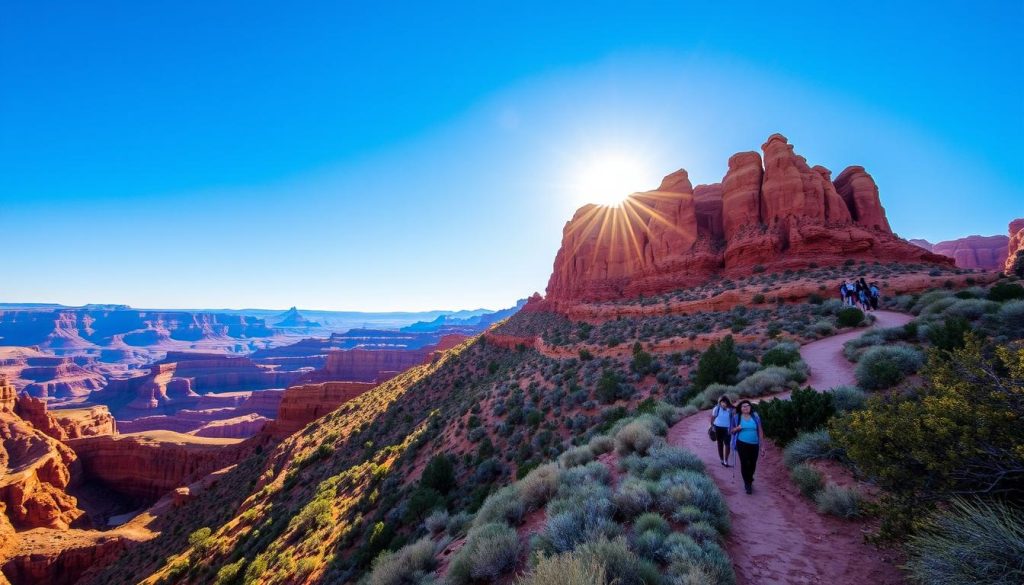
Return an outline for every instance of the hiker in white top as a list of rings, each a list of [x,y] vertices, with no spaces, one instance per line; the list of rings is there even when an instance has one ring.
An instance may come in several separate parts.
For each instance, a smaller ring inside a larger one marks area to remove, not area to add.
[[[728,462],[731,454],[731,444],[730,429],[731,423],[735,410],[730,400],[727,396],[722,396],[717,405],[711,410],[711,423],[714,427],[716,435],[716,440],[718,452],[721,464],[726,467],[731,466]]]

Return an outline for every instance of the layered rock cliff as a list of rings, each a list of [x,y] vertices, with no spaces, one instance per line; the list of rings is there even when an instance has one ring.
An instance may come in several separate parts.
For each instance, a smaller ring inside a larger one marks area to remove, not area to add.
[[[1008,252],[1009,237],[1003,235],[987,236],[972,235],[966,237],[932,244],[926,240],[909,240],[915,245],[938,254],[953,258],[957,267],[970,269],[993,270],[1003,270]]]
[[[1019,255],[1024,254],[1024,218],[1013,220],[1009,225],[1009,237],[1007,255],[1004,267],[1004,271],[1008,274],[1014,273],[1018,260]]]
[[[554,306],[654,294],[701,284],[718,275],[731,277],[749,274],[757,265],[777,270],[841,263],[848,259],[937,263],[949,266],[953,261],[903,241],[892,233],[873,178],[860,166],[849,166],[832,181],[830,171],[820,166],[810,167],[781,134],[773,134],[762,146],[763,155],[749,151],[731,156],[722,183],[693,188],[684,169],[667,176],[657,190],[633,194],[619,207],[583,206],[563,229],[563,239],[545,295]]]
[[[283,437],[295,432],[304,427],[309,423],[329,413],[346,402],[355,398],[376,386],[375,382],[335,381],[289,387],[283,394],[276,419],[265,427],[265,432],[277,437]]]

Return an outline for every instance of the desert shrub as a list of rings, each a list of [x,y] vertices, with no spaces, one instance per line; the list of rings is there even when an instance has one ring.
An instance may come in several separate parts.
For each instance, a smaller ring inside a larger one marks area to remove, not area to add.
[[[827,336],[832,335],[835,331],[833,324],[829,321],[825,320],[821,320],[814,323],[810,326],[810,331],[818,336]]]
[[[608,500],[600,500],[587,499],[562,507],[560,512],[549,516],[546,524],[536,540],[541,551],[548,553],[560,553],[570,551],[582,544],[604,537],[613,538],[622,532],[621,528],[611,517],[612,506]]]
[[[854,386],[840,386],[831,390],[832,400],[833,405],[837,413],[845,413],[863,408],[866,404],[867,400],[867,394],[862,390]]]
[[[781,446],[785,446],[800,433],[820,429],[835,413],[832,393],[820,393],[808,388],[794,390],[788,400],[773,399],[759,403],[758,408],[765,435],[773,439]]]
[[[704,474],[688,470],[683,470],[665,476],[658,482],[657,487],[658,494],[656,499],[658,508],[663,514],[672,514],[682,506],[691,505],[706,513],[708,519],[721,533],[727,533],[730,528],[729,512],[721,493],[711,478]]]
[[[453,515],[450,515],[445,529],[448,535],[454,538],[464,533],[471,523],[472,518],[470,514],[464,511]]]
[[[881,331],[870,331],[856,338],[846,342],[843,346],[843,353],[845,358],[849,361],[854,362],[858,361],[865,348],[880,345],[884,343],[885,339]]]
[[[762,356],[761,363],[766,366],[787,366],[799,360],[800,356],[796,345],[788,343],[781,343],[770,349]]]
[[[711,345],[701,356],[697,369],[694,384],[698,390],[703,390],[713,383],[720,383],[725,384],[731,382],[738,372],[739,358],[736,354],[734,341],[731,335]]]
[[[943,350],[948,351],[964,346],[964,334],[971,330],[970,324],[965,318],[958,316],[954,316],[946,319],[940,324],[933,324],[928,327],[927,332],[927,339],[936,347]]]
[[[436,510],[426,517],[424,521],[424,527],[430,532],[435,534],[440,532],[448,526],[449,520],[449,515],[446,510]]]
[[[528,511],[538,509],[548,502],[557,492],[560,484],[561,471],[556,463],[547,463],[532,470],[520,481],[516,484],[520,497]]]
[[[595,388],[595,396],[597,400],[604,404],[610,404],[621,398],[625,398],[622,382],[616,372],[609,369],[605,369]]]
[[[373,562],[369,575],[365,581],[366,585],[403,585],[409,583],[419,583],[426,577],[436,564],[434,544],[429,537],[424,537],[416,542],[405,546],[395,552],[387,551],[380,554]]]
[[[657,563],[663,562],[665,553],[664,542],[667,535],[652,531],[645,532],[638,532],[633,535],[630,541],[632,551],[644,559]]]
[[[667,426],[661,419],[648,415],[642,415],[625,424],[615,432],[615,449],[621,456],[636,452],[644,456],[656,442],[658,435],[664,434],[667,430]]]
[[[594,437],[588,442],[588,446],[596,457],[597,456],[611,451],[614,447],[614,439],[607,435],[599,435]]]
[[[991,287],[988,294],[988,300],[1000,302],[1017,299],[1024,299],[1024,287],[1019,284],[1015,283],[1000,282]]]
[[[586,557],[574,552],[551,556],[540,556],[535,564],[526,575],[516,581],[516,585],[606,585],[607,579],[603,564],[592,557]]]
[[[813,497],[820,512],[848,519],[858,517],[862,512],[862,497],[856,489],[839,486],[829,483]]]
[[[405,519],[407,523],[417,522],[422,519],[428,514],[437,509],[445,507],[445,501],[443,496],[434,489],[421,486],[414,490],[410,495],[406,507]],[[324,504],[327,510],[330,511],[330,503],[325,501]]]
[[[912,395],[876,396],[869,399],[866,408],[832,421],[831,426],[838,443],[861,470],[892,492],[919,499],[933,499],[947,493],[1023,494],[1020,469],[1024,469],[1024,388],[1024,348],[1002,346],[986,349],[974,335],[965,336],[965,346],[943,355],[933,352],[923,373],[925,384]]]
[[[633,477],[627,477],[619,483],[612,497],[616,509],[620,516],[627,520],[631,519],[641,513],[648,511],[654,503],[653,488],[650,483]]]
[[[644,351],[638,341],[633,348],[633,354],[630,366],[631,370],[641,375],[645,375],[654,371],[654,359],[648,352]]]
[[[998,311],[1000,304],[993,301],[978,299],[960,299],[943,311],[943,315],[949,317],[959,317],[971,320],[976,320],[987,314]]]
[[[518,536],[515,530],[506,524],[498,522],[479,525],[470,530],[465,544],[453,558],[449,566],[448,579],[455,585],[470,583],[474,580],[484,580],[493,581],[515,565],[520,547]]]
[[[784,451],[783,460],[786,466],[791,468],[798,464],[814,459],[832,459],[841,461],[846,457],[842,448],[833,442],[828,430],[823,430],[809,432],[801,434],[788,445]]]
[[[668,522],[659,514],[655,512],[648,512],[640,515],[635,519],[633,527],[634,532],[638,534],[649,531],[653,531],[664,536],[670,532],[671,528]]]
[[[1004,303],[997,314],[998,322],[1001,328],[1018,337],[1024,333],[1024,300],[1014,300]]]
[[[685,534],[693,539],[700,544],[708,542],[717,542],[720,535],[717,529],[709,522],[705,520],[699,520],[689,524],[685,530]]]
[[[668,403],[659,401],[655,404],[652,415],[664,421],[667,425],[671,425],[679,421],[683,416],[682,410]]]
[[[506,486],[488,497],[477,512],[473,522],[474,527],[499,522],[507,522],[514,525],[520,524],[526,509],[525,504],[517,489],[513,486]]]
[[[921,353],[912,348],[904,346],[878,346],[870,349],[862,355],[855,370],[855,375],[858,385],[867,389],[882,389],[889,388],[897,384],[910,374],[914,373],[921,367],[923,360]]]
[[[665,541],[667,568],[666,572],[674,584],[697,585],[711,584],[724,585],[733,585],[736,581],[731,560],[716,542],[708,541],[699,544],[692,538],[685,534],[673,533]]]
[[[631,474],[649,480],[658,480],[666,473],[686,469],[700,472],[704,472],[704,464],[695,454],[687,450],[677,447],[659,443],[649,449],[648,455],[644,457],[633,455],[623,458],[621,463]]]
[[[955,498],[948,508],[933,515],[916,535],[912,536],[907,544],[909,556],[906,566],[913,578],[920,583],[943,585],[970,585],[981,583],[996,585],[1017,585],[1024,582],[1024,511],[1019,507],[997,502],[970,501]]]
[[[1012,274],[1019,278],[1024,278],[1024,251],[1017,251],[1011,267],[1010,272]]]
[[[854,307],[846,307],[839,310],[836,315],[838,327],[854,327],[860,325],[864,319],[864,314],[861,310]]]
[[[805,497],[813,498],[824,486],[824,478],[821,472],[807,464],[801,463],[793,467],[790,473],[790,478]]]
[[[736,377],[741,380],[751,375],[761,369],[761,364],[755,361],[742,360],[739,365]]]
[[[949,299],[953,296],[950,291],[942,290],[933,290],[920,295],[913,303],[910,307],[910,311],[915,314],[921,314],[928,307],[940,300]],[[941,305],[941,310],[953,303],[953,300],[948,300],[945,304]]]
[[[579,446],[568,449],[559,456],[558,463],[564,467],[572,467],[585,464],[594,460],[595,456],[590,447],[586,446]]]
[[[642,559],[628,549],[626,542],[623,538],[617,538],[613,540],[603,538],[586,544],[579,549],[579,553],[585,558],[592,559],[604,566],[608,582],[623,585],[659,585],[663,584],[663,579],[657,567],[649,561]]]

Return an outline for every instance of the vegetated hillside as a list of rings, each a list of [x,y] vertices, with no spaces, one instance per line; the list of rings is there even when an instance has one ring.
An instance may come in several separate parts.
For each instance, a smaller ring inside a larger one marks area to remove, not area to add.
[[[810,302],[776,304],[757,298],[758,305],[691,315],[635,315],[592,324],[549,312],[523,311],[481,337],[462,344],[431,364],[419,366],[378,387],[238,466],[211,490],[167,517],[160,538],[128,553],[114,565],[84,578],[82,583],[207,583],[259,583],[342,582],[362,576],[380,551],[393,550],[426,534],[425,519],[440,507],[454,519],[475,511],[490,494],[575,445],[583,445],[628,417],[662,399],[692,411],[708,399],[698,392],[711,383],[741,382],[728,389],[749,397],[794,387],[807,377],[801,362],[759,363],[768,348],[792,354],[791,341],[816,338],[841,328],[838,302],[823,299],[837,274],[809,271],[757,275],[772,302],[780,301],[773,292],[797,281],[816,281]],[[731,375],[696,383],[695,360],[701,350],[727,335],[734,335],[738,364]],[[447,455],[456,481],[448,489],[418,481],[423,470],[435,455]],[[897,268],[865,264],[849,270],[884,276]],[[955,277],[951,272],[933,270],[924,280]],[[452,538],[466,530],[456,519]],[[622,304],[625,309],[648,302],[634,300]],[[732,293],[729,284],[715,294]]]

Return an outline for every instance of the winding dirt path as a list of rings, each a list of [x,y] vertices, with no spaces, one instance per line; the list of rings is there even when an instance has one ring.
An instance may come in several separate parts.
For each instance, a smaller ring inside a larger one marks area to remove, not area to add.
[[[876,548],[863,542],[864,527],[861,523],[843,520],[818,513],[812,502],[801,495],[788,476],[788,470],[782,462],[782,452],[770,440],[766,446],[766,454],[758,460],[753,496],[745,494],[734,454],[735,467],[725,468],[719,462],[715,446],[707,437],[710,415],[705,411],[683,419],[669,430],[668,443],[689,448],[703,460],[711,477],[715,480],[731,510],[732,532],[726,544],[740,585],[784,584],[789,585],[894,585],[904,583],[893,552]],[[801,348],[800,353],[811,369],[809,384],[820,390],[853,383],[853,366],[842,357],[843,343],[864,334],[865,330],[857,330],[809,343]],[[885,311],[876,311],[876,327],[891,327],[910,321],[911,316]]]

